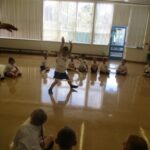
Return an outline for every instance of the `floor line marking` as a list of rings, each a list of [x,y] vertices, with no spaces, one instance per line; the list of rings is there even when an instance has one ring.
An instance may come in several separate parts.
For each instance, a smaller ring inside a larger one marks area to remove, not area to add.
[[[79,146],[79,150],[82,150],[83,148],[83,142],[85,129],[85,125],[84,122],[82,122],[80,132],[80,139]]]

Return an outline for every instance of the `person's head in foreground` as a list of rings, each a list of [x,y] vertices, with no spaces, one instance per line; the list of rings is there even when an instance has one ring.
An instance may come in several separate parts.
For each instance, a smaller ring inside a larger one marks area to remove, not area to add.
[[[129,136],[125,142],[123,143],[124,147],[123,145],[123,150],[148,150],[148,146],[144,138],[141,137],[136,135],[129,135]]]
[[[65,127],[61,129],[60,129],[57,135],[56,140],[55,139],[56,144],[58,144],[60,150],[71,150],[73,146],[75,146],[77,142],[76,141],[76,135],[74,131],[74,130],[69,127]]]
[[[44,124],[47,120],[47,115],[45,111],[41,109],[36,109],[31,113],[31,117],[30,115],[31,119],[30,123],[36,126],[40,126]]]

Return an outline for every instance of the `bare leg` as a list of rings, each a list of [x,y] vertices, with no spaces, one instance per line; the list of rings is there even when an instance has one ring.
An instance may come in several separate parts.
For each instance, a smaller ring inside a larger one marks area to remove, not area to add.
[[[51,94],[52,96],[53,92],[52,91],[54,87],[58,82],[58,80],[56,78],[55,80],[50,87],[48,91],[50,95]]]

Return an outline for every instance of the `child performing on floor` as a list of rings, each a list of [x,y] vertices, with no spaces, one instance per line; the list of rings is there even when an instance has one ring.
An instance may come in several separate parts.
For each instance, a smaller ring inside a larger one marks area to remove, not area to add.
[[[56,67],[54,75],[55,80],[52,84],[48,91],[51,96],[53,93],[53,91],[52,91],[54,87],[58,82],[58,81],[63,79],[67,80],[68,84],[69,84],[72,91],[72,92],[76,92],[77,91],[73,89],[79,87],[75,85],[72,85],[72,84],[69,78],[67,73],[66,72],[67,68],[66,64],[67,64],[68,57],[70,56],[72,49],[72,43],[71,41],[69,42],[70,46],[71,47],[65,46],[65,41],[64,37],[62,37],[62,41],[59,52],[58,56],[56,60]]]

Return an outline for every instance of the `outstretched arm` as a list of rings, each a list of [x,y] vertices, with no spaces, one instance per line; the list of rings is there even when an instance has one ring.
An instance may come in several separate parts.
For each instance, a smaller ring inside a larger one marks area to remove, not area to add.
[[[59,52],[60,55],[62,53],[65,42],[64,36],[63,38],[62,36],[62,40]]]
[[[0,29],[8,30],[10,32],[19,30],[16,28],[16,27],[11,24],[5,23],[0,22]]]

